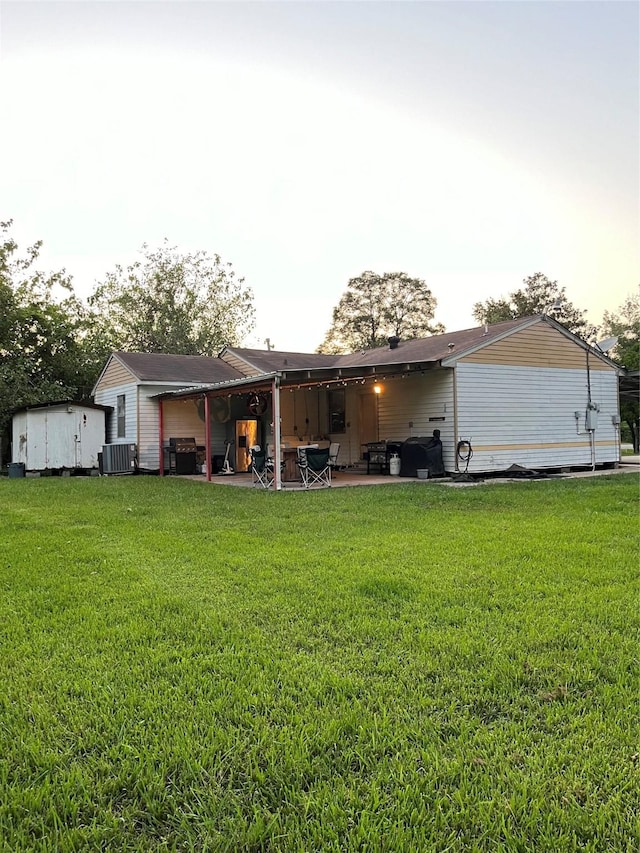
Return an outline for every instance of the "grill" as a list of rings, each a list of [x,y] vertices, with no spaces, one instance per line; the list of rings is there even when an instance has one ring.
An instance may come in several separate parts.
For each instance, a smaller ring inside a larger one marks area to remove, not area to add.
[[[399,453],[401,443],[395,442],[392,443],[384,441],[382,442],[373,442],[367,443],[367,474],[372,473],[372,467],[375,468],[377,473],[384,474],[388,474],[390,469],[389,464],[392,453]]]
[[[196,465],[197,447],[195,438],[175,437],[169,439],[168,456],[168,469],[170,473],[181,474],[196,474]]]

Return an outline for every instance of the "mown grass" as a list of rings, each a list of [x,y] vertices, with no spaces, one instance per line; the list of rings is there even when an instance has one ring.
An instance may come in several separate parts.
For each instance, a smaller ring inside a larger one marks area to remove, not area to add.
[[[430,484],[275,494],[159,478],[0,480],[2,547],[0,559],[0,842],[2,851],[448,851],[636,851],[640,846],[638,819],[638,482],[633,474],[600,478],[449,489]]]

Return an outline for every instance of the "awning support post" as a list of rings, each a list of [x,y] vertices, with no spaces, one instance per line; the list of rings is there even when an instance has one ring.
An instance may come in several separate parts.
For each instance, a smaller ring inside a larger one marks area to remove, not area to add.
[[[164,451],[163,428],[163,401],[162,398],[159,402],[159,475],[164,477]]]
[[[272,409],[273,425],[274,457],[273,461],[274,467],[274,486],[275,490],[282,490],[281,469],[281,434],[280,411],[280,390],[278,377],[274,377],[272,384]]]
[[[205,440],[205,452],[206,478],[209,483],[211,480],[212,461],[211,456],[211,442],[210,411],[210,401],[209,396],[205,394],[204,399]]]

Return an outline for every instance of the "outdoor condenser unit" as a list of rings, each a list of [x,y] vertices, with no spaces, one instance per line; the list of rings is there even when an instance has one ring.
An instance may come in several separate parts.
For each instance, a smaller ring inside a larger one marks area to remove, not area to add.
[[[136,444],[115,444],[103,445],[102,450],[102,472],[105,474],[117,474],[132,473],[136,467]]]

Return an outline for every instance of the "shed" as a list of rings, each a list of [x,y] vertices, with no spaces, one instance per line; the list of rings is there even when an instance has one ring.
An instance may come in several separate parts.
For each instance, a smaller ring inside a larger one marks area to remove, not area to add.
[[[65,469],[72,470],[98,469],[98,455],[105,441],[106,417],[109,407],[97,404],[68,401],[61,401],[24,407],[14,412],[12,420],[12,462],[24,464],[27,471],[39,471]]]

